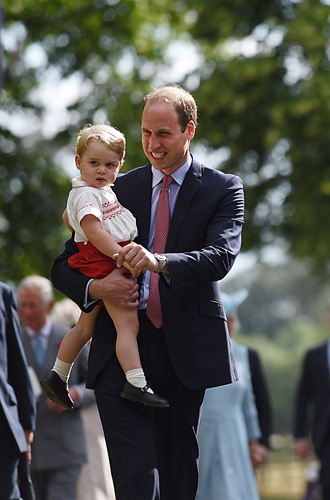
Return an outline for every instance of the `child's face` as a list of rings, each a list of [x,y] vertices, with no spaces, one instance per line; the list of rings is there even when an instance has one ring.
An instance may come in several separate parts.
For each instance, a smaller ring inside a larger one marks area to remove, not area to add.
[[[106,144],[98,140],[91,140],[82,156],[76,155],[75,161],[77,167],[81,174],[82,179],[92,186],[101,189],[113,184],[123,163],[120,155],[116,153]]]

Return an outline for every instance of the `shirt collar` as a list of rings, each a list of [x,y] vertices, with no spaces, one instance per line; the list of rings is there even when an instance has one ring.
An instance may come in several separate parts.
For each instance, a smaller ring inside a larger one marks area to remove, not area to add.
[[[41,329],[39,331],[43,337],[47,339],[50,335],[52,327],[52,321],[50,317],[47,317],[47,319],[45,323]],[[33,329],[27,326],[25,326],[25,329],[28,335],[31,339],[35,338],[37,331],[33,330]]]
[[[191,165],[192,161],[191,155],[189,155],[187,162],[177,170],[173,173],[171,175],[174,180],[181,186],[188,171]],[[153,188],[162,181],[165,175],[162,171],[156,170],[152,165],[152,176],[153,174],[152,183],[152,188]]]

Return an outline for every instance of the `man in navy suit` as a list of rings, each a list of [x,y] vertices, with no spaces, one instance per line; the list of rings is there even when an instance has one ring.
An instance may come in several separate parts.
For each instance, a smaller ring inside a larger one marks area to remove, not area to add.
[[[146,95],[142,115],[142,143],[144,151],[150,163],[117,178],[114,188],[120,202],[130,210],[137,219],[138,238],[120,251],[117,261],[119,268],[103,279],[91,281],[69,267],[66,259],[78,250],[72,239],[67,243],[65,252],[55,260],[52,276],[54,285],[71,298],[84,310],[88,310],[88,301],[107,298],[119,307],[139,307],[140,329],[138,339],[142,365],[153,389],[169,401],[169,408],[161,409],[148,407],[119,398],[124,379],[124,374],[115,355],[116,332],[112,322],[104,309],[98,314],[90,354],[87,386],[94,388],[106,440],[117,500],[194,500],[197,487],[198,474],[197,470],[198,448],[196,436],[200,408],[203,400],[205,388],[234,382],[237,377],[225,316],[217,282],[229,272],[240,249],[244,210],[243,188],[240,178],[205,167],[190,155],[189,148],[197,123],[197,108],[193,97],[178,86],[166,86]],[[164,254],[154,254],[155,221],[159,195],[165,174],[173,177],[169,190],[171,220]],[[150,275],[159,272],[159,288],[163,325],[157,329],[151,321],[146,311],[150,287]],[[138,281],[125,277],[121,265],[124,259],[137,270],[145,268]]]
[[[23,453],[26,453],[27,464],[31,462],[31,443],[33,439],[35,424],[35,399],[29,375],[26,361],[20,337],[20,328],[14,291],[8,286],[0,282],[0,500],[17,500],[21,498],[18,486],[18,466]]]
[[[311,430],[312,441],[316,455],[321,462],[320,479],[323,500],[330,500],[330,338],[327,342],[313,349],[307,351],[303,364],[302,371],[297,391],[294,421],[294,427],[295,445],[296,451],[300,458],[305,459],[309,456],[311,450],[308,438],[309,432]],[[328,327],[330,330],[330,307],[327,318]],[[313,416],[312,420],[309,418],[313,409]]]

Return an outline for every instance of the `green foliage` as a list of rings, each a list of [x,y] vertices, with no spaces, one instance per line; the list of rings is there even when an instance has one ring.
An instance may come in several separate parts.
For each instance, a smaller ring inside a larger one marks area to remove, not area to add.
[[[323,271],[329,260],[328,244],[329,220],[327,215],[329,202],[329,170],[330,142],[328,138],[330,126],[329,111],[329,20],[330,8],[324,3],[305,0],[301,2],[275,2],[255,1],[241,2],[193,3],[200,19],[192,28],[193,37],[200,42],[206,60],[204,67],[197,71],[201,82],[194,94],[199,105],[200,120],[199,135],[206,138],[211,148],[229,146],[232,155],[222,169],[239,174],[245,183],[246,201],[246,224],[244,230],[243,249],[249,249],[273,241],[274,237],[284,235],[291,245],[291,252],[298,257],[311,256]],[[255,44],[255,53],[245,53],[243,47],[235,55],[228,43],[228,36],[233,41],[245,40]],[[270,37],[279,35],[278,42]]]
[[[23,151],[18,149],[9,138],[2,136],[2,140],[5,144],[2,149],[0,172],[1,183],[0,188],[0,273],[1,279],[17,282],[25,275],[37,272],[50,278],[50,274],[53,258],[63,250],[64,238],[68,236],[68,232],[60,222],[65,205],[64,201],[69,189],[69,180],[51,163],[47,157],[41,156],[40,152],[28,155]]]
[[[178,82],[194,93],[199,107],[199,125],[194,145],[203,144],[209,152],[225,147],[230,153],[227,160],[218,162],[218,168],[240,175],[245,185],[246,217],[243,239],[243,250],[259,248],[281,237],[286,239],[292,253],[300,258],[310,256],[321,271],[328,271],[328,254],[330,171],[327,160],[330,156],[329,69],[330,7],[323,1],[211,0],[207,3],[196,0],[101,0],[6,0],[6,30],[15,32],[15,42],[4,54],[5,87],[0,93],[3,129],[0,133],[1,168],[18,170],[23,161],[28,177],[39,172],[39,158],[52,166],[55,152],[68,146],[72,150],[77,132],[86,122],[109,121],[125,133],[128,145],[124,170],[128,170],[146,162],[140,143],[140,115],[143,96],[155,84],[161,83],[169,63],[164,58],[167,46],[174,40],[191,41],[205,61]],[[26,201],[12,192],[12,201],[18,211],[12,221],[12,211],[0,214],[4,222],[0,228],[6,260],[2,278],[24,274],[32,269],[44,273],[47,268],[45,240],[60,240],[63,233],[57,211],[51,225],[34,224],[34,237],[41,248],[37,260],[28,258],[30,243],[26,243],[16,264],[14,248],[22,247],[17,223],[29,209]],[[47,106],[34,91],[50,80],[67,81],[74,76],[81,82],[80,94],[69,100],[58,123],[49,131]],[[50,169],[54,178],[49,188],[54,203],[59,203],[58,212],[62,210],[66,194],[60,172]],[[31,126],[18,133],[13,117],[20,119],[30,117]],[[42,50],[44,62],[27,60],[32,48]],[[16,145],[7,159],[5,146],[8,142]],[[5,176],[3,190],[8,192],[10,176]]]
[[[246,345],[258,351],[266,378],[272,403],[274,426],[273,432],[277,434],[288,434],[292,432],[295,398],[297,385],[306,351],[325,341],[329,335],[327,327],[327,311],[329,303],[329,287],[316,278],[309,266],[291,259],[287,262],[274,266],[258,263],[233,279],[225,286],[221,286],[228,294],[238,289],[245,288],[249,290],[249,294],[245,301],[239,306],[238,313],[240,327],[238,332],[234,334],[233,339]]]
[[[273,433],[278,434],[290,434],[292,431],[295,399],[297,386],[301,371],[302,364],[304,356],[307,350],[326,340],[328,334],[325,328],[317,325],[293,323],[284,328],[275,339],[269,339],[257,334],[236,334],[234,340],[250,347],[258,351],[262,364],[269,391],[272,406],[273,416]]]
[[[5,86],[0,92],[0,102],[4,116],[0,133],[0,174],[1,178],[0,225],[1,279],[16,281],[33,272],[49,276],[53,259],[62,250],[64,241],[68,235],[61,218],[70,184],[54,161],[54,154],[68,145],[73,152],[76,134],[84,124],[94,122],[96,114],[100,112],[102,121],[108,121],[124,132],[129,143],[124,170],[146,162],[140,143],[140,117],[143,95],[150,90],[150,80],[153,70],[146,77],[139,75],[160,61],[165,38],[172,39],[172,26],[179,25],[179,17],[171,1],[164,5],[161,1],[105,0],[58,0],[54,1],[36,0],[9,0],[6,5],[6,29],[12,37],[11,45],[5,54],[4,63]],[[73,76],[80,76],[81,85],[89,87],[63,111],[67,116],[50,130],[49,113],[34,92],[48,80],[64,81]],[[26,55],[33,46],[43,53],[44,62],[27,61]],[[17,126],[17,120],[28,123],[25,130]],[[122,69],[117,66],[127,59]],[[160,35],[163,26],[165,35]]]

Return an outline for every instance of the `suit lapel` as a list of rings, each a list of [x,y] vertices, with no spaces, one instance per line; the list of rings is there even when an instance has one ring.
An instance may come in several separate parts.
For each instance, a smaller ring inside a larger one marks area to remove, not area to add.
[[[174,248],[183,222],[190,208],[192,201],[197,190],[200,186],[202,181],[201,166],[199,162],[193,160],[192,164],[186,175],[186,176],[180,189],[173,215],[171,221],[170,227],[167,240],[165,252],[171,252]]]
[[[190,207],[194,196],[201,183],[201,164],[193,159],[192,165],[188,171],[180,190],[173,215],[170,227],[165,251],[171,251],[174,247],[183,222]],[[138,229],[138,236],[136,241],[146,248],[148,248],[148,244],[151,208],[152,184],[152,179],[151,166],[149,163],[145,168],[141,169],[140,174],[137,180],[134,193],[135,198],[134,203],[134,215],[137,221]]]
[[[141,169],[141,173],[137,180],[135,188],[135,192],[134,215],[137,221],[138,231],[138,236],[136,241],[146,248],[148,248],[148,244],[150,220],[151,205],[152,185],[151,165],[149,163],[145,168]]]

